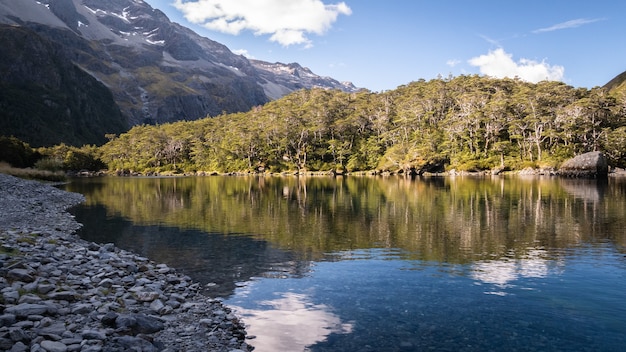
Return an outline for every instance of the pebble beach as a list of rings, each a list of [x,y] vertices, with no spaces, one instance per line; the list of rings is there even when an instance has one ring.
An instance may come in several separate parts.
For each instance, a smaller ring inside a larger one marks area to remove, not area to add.
[[[116,247],[112,244],[98,244],[82,240],[74,233],[82,226],[65,210],[84,201],[83,195],[63,191],[51,185],[0,174],[0,351],[41,351],[54,352],[77,351],[221,351],[231,352],[252,351],[252,347],[246,343],[246,332],[243,324],[233,312],[219,300],[203,296],[201,285],[174,269]]]

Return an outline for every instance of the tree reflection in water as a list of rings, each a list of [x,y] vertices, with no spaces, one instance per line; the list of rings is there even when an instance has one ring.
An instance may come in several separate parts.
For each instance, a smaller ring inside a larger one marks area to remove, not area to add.
[[[73,211],[84,225],[84,237],[99,242],[111,242],[186,272],[195,279],[209,286],[208,293],[228,299],[243,313],[260,350],[311,350],[320,351],[416,349],[421,350],[593,350],[592,346],[607,350],[623,345],[624,307],[624,251],[626,240],[626,180],[612,179],[606,182],[535,177],[462,177],[438,178],[367,177],[248,177],[150,178],[107,178],[75,181],[65,188],[85,194],[87,202]]]

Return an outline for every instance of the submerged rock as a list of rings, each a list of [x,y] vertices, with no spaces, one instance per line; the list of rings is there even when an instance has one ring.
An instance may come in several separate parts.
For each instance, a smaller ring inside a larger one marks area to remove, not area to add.
[[[588,153],[582,154],[565,161],[558,170],[558,175],[565,177],[580,178],[603,178],[608,176],[608,163],[606,158],[602,152],[590,152]]]

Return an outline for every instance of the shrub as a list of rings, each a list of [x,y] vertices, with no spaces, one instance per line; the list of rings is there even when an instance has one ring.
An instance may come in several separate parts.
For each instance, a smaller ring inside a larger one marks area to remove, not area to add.
[[[64,166],[63,161],[57,158],[51,157],[47,157],[39,160],[35,163],[35,168],[41,170],[52,171],[52,172],[56,171],[60,171],[64,169]]]
[[[4,161],[17,168],[32,167],[38,156],[36,152],[26,143],[14,137],[0,136],[0,161]]]

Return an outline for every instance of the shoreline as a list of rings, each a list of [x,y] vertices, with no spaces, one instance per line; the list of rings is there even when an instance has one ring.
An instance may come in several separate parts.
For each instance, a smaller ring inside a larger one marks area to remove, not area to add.
[[[563,175],[560,174],[558,169],[550,167],[546,168],[533,168],[529,167],[519,170],[511,170],[499,169],[476,171],[461,171],[453,169],[448,171],[436,172],[406,173],[402,171],[386,171],[376,170],[351,172],[330,170],[322,171],[309,171],[305,170],[299,171],[270,172],[264,171],[219,172],[215,171],[202,171],[175,173],[176,172],[140,172],[129,170],[115,170],[85,171],[67,174],[72,177],[100,177],[104,176],[121,177],[203,177],[226,176],[243,177],[243,176],[266,177],[314,177],[318,176],[327,177],[390,177],[390,176],[426,178],[431,177],[466,177],[509,176],[540,176],[570,178],[582,178],[593,179],[598,177]],[[622,177],[626,176],[626,169],[615,167],[609,167],[607,174],[599,178],[610,177]]]
[[[0,328],[0,350],[15,351],[217,351],[231,352],[252,351],[252,347],[247,344],[245,328],[240,319],[218,299],[211,299],[201,294],[202,286],[164,264],[160,264],[109,244],[101,245],[81,239],[74,233],[82,226],[65,210],[84,201],[82,195],[61,190],[51,185],[0,174]]]

